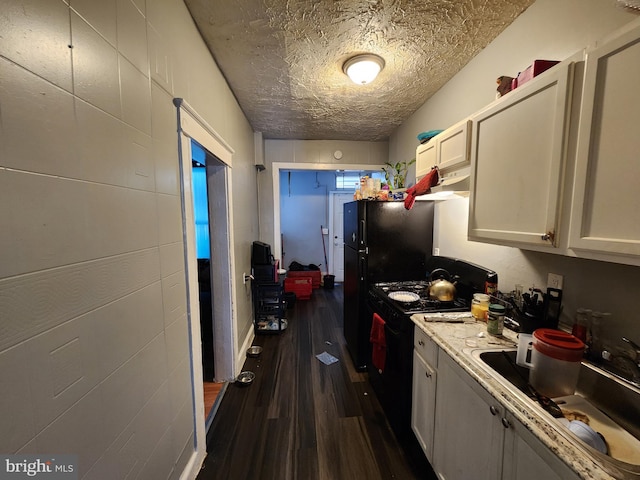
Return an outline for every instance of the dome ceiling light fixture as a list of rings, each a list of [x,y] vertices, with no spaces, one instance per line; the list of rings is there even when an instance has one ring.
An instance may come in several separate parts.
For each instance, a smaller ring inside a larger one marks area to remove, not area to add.
[[[361,85],[365,85],[372,82],[383,68],[385,63],[383,59],[379,56],[374,54],[360,54],[347,59],[343,65],[343,72],[355,83]]]

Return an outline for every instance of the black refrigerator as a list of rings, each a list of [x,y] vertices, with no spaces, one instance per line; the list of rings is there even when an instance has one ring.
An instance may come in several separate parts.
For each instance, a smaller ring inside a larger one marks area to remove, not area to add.
[[[355,366],[360,371],[365,370],[371,358],[371,347],[369,340],[372,321],[371,315],[366,305],[370,286],[379,282],[425,279],[427,274],[426,261],[432,256],[434,205],[431,201],[417,201],[411,210],[406,210],[403,202],[354,201],[344,204],[344,334],[347,346]]]

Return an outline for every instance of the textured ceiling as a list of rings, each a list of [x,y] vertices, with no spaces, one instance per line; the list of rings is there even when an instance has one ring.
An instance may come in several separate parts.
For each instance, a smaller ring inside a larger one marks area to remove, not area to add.
[[[263,133],[264,138],[303,139],[384,140],[420,106],[522,13],[535,0],[205,0],[184,0],[199,30],[254,130]],[[341,72],[344,61],[353,55],[366,52],[378,54],[385,60],[385,68],[373,83],[362,87],[353,83]]]

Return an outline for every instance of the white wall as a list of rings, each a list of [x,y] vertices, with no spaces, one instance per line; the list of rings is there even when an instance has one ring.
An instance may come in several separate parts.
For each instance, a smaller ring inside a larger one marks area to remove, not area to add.
[[[288,269],[290,264],[294,260],[304,265],[313,264],[321,266],[323,272],[328,271],[325,262],[322,242],[324,238],[327,255],[332,244],[326,235],[321,235],[321,226],[327,228],[329,224],[329,191],[335,190],[335,171],[316,172],[312,171],[295,171],[289,172],[281,171],[281,193],[280,197],[281,213],[281,233],[284,239],[284,248],[283,267]]]
[[[280,230],[283,240],[283,248],[284,254],[282,260],[283,267],[289,269],[291,262],[296,261],[304,265],[313,264],[318,265],[323,273],[335,274],[332,263],[332,253],[334,242],[332,230],[327,234],[321,235],[321,227],[331,229],[333,220],[330,215],[339,215],[341,219],[342,212],[332,212],[330,192],[337,192],[336,179],[343,174],[333,170],[325,171],[303,170],[288,170],[280,169]],[[355,186],[341,191],[345,198],[352,199]]]
[[[60,0],[4,1],[0,18],[0,199],[0,390],[0,452],[79,454],[79,478],[179,478],[193,453],[193,415],[177,154],[176,111],[171,98],[182,97],[235,149],[233,173],[235,249],[238,285],[238,344],[252,325],[249,292],[244,291],[241,274],[250,267],[250,242],[258,233],[256,179],[253,164],[253,133],[180,0],[75,0],[71,2]]]
[[[495,98],[496,78],[501,75],[515,76],[535,59],[563,59],[606,36],[616,29],[636,19],[636,15],[615,6],[615,2],[603,0],[538,0],[460,72],[428,101],[391,136],[390,143],[390,158],[395,161],[413,158],[418,144],[416,135],[423,131],[446,127],[484,107]],[[565,275],[563,321],[570,323],[576,309],[580,306],[613,313],[611,324],[606,330],[610,338],[616,341],[624,334],[640,342],[640,324],[637,320],[635,300],[640,293],[639,268],[533,252],[512,248],[467,241],[468,198],[437,203],[434,245],[440,248],[440,254],[460,257],[494,269],[498,272],[501,290],[509,291],[518,283],[528,286],[545,286],[548,271]]]

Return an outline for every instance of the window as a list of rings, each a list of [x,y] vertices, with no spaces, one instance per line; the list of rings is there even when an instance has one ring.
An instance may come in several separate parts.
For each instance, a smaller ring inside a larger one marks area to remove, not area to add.
[[[353,191],[360,185],[360,177],[367,175],[372,178],[381,180],[381,182],[385,182],[385,177],[383,172],[377,171],[373,172],[369,171],[365,172],[341,171],[336,173],[336,181],[335,188]]]

